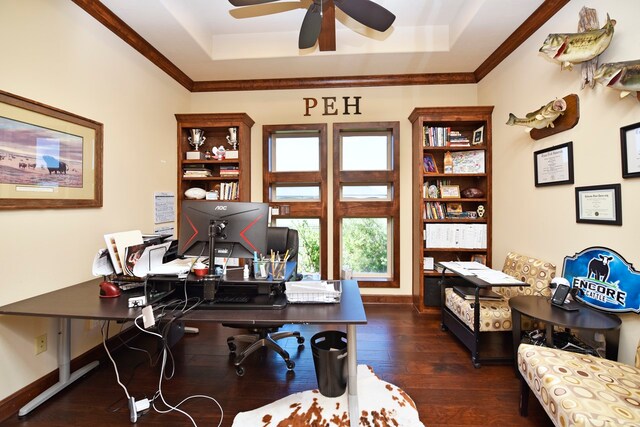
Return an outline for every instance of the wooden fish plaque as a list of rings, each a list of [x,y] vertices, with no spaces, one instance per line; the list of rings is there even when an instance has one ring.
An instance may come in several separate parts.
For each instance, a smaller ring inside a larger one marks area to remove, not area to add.
[[[532,139],[537,140],[571,129],[578,123],[580,114],[579,113],[579,97],[575,94],[570,94],[563,98],[567,105],[566,109],[563,114],[556,119],[553,123],[554,127],[550,127],[539,129],[533,129],[529,132]]]

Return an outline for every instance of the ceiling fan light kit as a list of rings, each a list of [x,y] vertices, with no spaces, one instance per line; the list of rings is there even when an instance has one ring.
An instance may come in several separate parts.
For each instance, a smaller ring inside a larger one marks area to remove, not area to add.
[[[317,42],[323,29],[323,7],[332,7],[331,3],[337,7],[350,17],[363,25],[380,32],[383,32],[390,28],[395,20],[395,15],[383,7],[369,0],[313,0],[313,3],[308,8],[302,23],[299,36],[299,49],[307,49],[313,47]],[[239,7],[256,5],[278,1],[279,0],[228,0],[232,5]],[[335,26],[333,30],[335,33]]]

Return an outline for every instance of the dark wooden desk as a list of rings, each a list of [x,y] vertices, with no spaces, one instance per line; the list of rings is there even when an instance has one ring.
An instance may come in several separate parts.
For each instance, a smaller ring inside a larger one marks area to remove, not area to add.
[[[99,284],[103,279],[95,279],[28,299],[0,307],[0,314],[53,317],[60,319],[60,329],[58,351],[59,381],[19,410],[19,416],[23,416],[98,365],[97,360],[70,374],[70,319],[93,319],[123,321],[132,321],[141,314],[141,308],[128,308],[128,299],[125,293],[119,298],[99,298]],[[278,323],[293,324],[345,324],[347,329],[347,351],[349,407],[350,419],[359,420],[357,393],[357,368],[356,325],[366,324],[367,320],[357,282],[351,280],[342,282],[342,295],[340,304],[290,304],[282,310],[219,310],[193,310],[184,315],[181,319],[221,323],[226,322],[252,323],[257,325]]]
[[[578,311],[569,311],[553,306],[547,297],[529,295],[513,297],[509,299],[512,317],[513,350],[514,358],[517,364],[517,351],[521,341],[521,317],[524,315],[541,321],[546,324],[546,342],[549,347],[554,347],[552,334],[554,325],[570,329],[576,329],[596,331],[618,331],[621,324],[620,318],[611,314],[606,314],[583,305]],[[611,359],[617,359],[617,340],[612,352],[607,345],[607,357]]]

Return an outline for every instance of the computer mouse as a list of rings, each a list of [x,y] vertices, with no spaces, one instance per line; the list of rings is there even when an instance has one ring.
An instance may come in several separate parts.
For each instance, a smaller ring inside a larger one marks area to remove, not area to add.
[[[116,285],[112,283],[107,281],[100,282],[100,298],[110,298],[119,297],[121,294],[121,290]]]

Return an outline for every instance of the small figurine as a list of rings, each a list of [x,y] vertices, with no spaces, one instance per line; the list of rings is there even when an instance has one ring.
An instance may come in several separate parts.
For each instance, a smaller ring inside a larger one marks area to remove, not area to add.
[[[479,205],[477,209],[477,213],[479,218],[483,218],[483,217],[485,213],[485,207],[483,205]]]
[[[447,151],[444,156],[444,173],[453,173],[453,161],[451,153]]]

